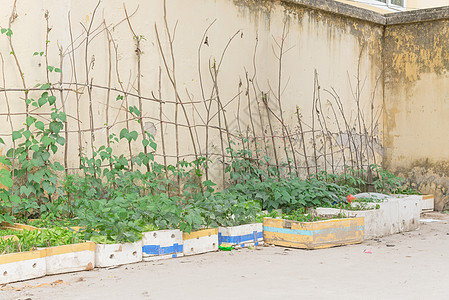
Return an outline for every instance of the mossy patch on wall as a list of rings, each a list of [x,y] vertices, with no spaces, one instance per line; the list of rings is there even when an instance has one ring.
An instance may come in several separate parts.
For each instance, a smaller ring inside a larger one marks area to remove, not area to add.
[[[449,20],[440,20],[436,21],[387,26],[385,34],[385,51],[384,55],[385,59],[386,84],[395,84],[399,82],[409,83],[420,79],[420,74],[425,73],[435,73],[439,75],[443,74],[449,70],[449,49],[448,45],[449,37]]]

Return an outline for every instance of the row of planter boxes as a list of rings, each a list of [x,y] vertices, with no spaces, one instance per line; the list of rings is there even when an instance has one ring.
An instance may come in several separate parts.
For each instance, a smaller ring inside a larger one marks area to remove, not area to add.
[[[145,261],[149,261],[204,253],[218,250],[219,243],[230,243],[240,247],[262,243],[263,237],[262,224],[249,224],[241,226],[209,229],[187,233],[177,230],[163,230],[144,233],[143,239],[135,243],[115,244],[96,244],[92,242],[45,248],[33,251],[0,255],[0,284],[2,284],[56,274],[88,270],[98,267],[108,267]],[[20,224],[16,224],[7,228],[12,229],[22,229],[35,230],[37,229]]]
[[[46,248],[43,249],[18,253],[0,255],[0,284],[41,277],[47,275],[51,275],[63,273],[90,270],[95,267],[95,262],[96,244],[92,242],[86,242],[84,243]]]
[[[429,210],[433,210],[433,195],[398,195],[384,200],[383,202],[370,204],[373,209],[367,210],[348,210],[332,208],[318,208],[314,211],[319,215],[333,216],[337,217],[341,214],[348,218],[340,219],[336,219],[314,222],[298,222],[289,220],[265,218],[264,222],[264,241],[267,243],[282,246],[298,248],[313,249],[325,248],[349,244],[360,243],[365,239],[370,239],[394,234],[402,232],[416,230],[419,226],[420,214],[424,211]]]
[[[275,245],[298,248],[317,249],[357,243],[361,243],[365,239],[369,239],[417,229],[419,225],[419,219],[422,208],[424,197],[412,195],[389,198],[383,202],[371,204],[379,205],[379,209],[356,211],[331,208],[316,208],[317,215],[337,215],[341,213],[349,218],[336,219],[314,222],[300,222],[281,219],[265,218],[263,223],[250,224],[232,227],[223,227],[186,233],[179,230],[161,230],[144,233],[142,240],[135,243],[117,244],[96,244],[92,242],[47,248],[33,251],[12,254],[0,255],[0,284],[40,277],[45,275],[49,275],[93,269],[95,267],[107,267],[133,263],[141,261],[149,261],[217,251],[219,245],[224,244],[238,248],[253,245],[259,245],[264,242]],[[20,229],[36,230],[36,228],[25,225],[17,224],[7,228],[22,230]]]

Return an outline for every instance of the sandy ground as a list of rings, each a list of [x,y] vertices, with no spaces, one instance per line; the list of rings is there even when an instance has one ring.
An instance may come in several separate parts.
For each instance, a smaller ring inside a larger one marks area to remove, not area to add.
[[[218,252],[150,263],[141,263],[109,269],[97,269],[90,271],[44,277],[39,279],[6,285],[1,288],[0,299],[193,299],[449,299],[449,215],[433,213],[422,217],[437,219],[441,222],[422,223],[419,230],[368,241],[361,244],[311,251],[270,246],[252,250],[247,249],[229,252]]]

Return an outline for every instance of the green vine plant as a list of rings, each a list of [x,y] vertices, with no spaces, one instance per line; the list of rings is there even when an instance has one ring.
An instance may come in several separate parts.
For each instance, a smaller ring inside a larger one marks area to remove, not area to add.
[[[26,99],[26,103],[37,108],[41,108],[47,105],[51,107],[50,121],[47,125],[43,122],[30,115],[26,117],[24,128],[12,132],[12,140],[18,143],[17,148],[11,148],[7,151],[6,156],[10,161],[15,161],[13,173],[16,183],[16,187],[13,187],[13,194],[18,197],[11,198],[13,203],[12,207],[14,214],[27,218],[37,210],[44,212],[52,209],[53,201],[61,192],[58,188],[58,171],[64,171],[64,167],[59,163],[50,159],[51,155],[57,154],[58,148],[66,143],[65,138],[60,134],[66,120],[66,114],[58,110],[54,105],[56,101],[56,97],[51,95],[46,91],[37,99]],[[49,89],[50,84],[45,84],[40,87],[43,90]]]

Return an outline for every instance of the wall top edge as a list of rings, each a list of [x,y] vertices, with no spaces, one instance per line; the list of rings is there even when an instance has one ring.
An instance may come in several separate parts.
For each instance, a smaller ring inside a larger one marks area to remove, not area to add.
[[[281,2],[303,6],[312,9],[320,10],[356,19],[381,25],[394,25],[430,21],[434,21],[444,19],[449,19],[449,6],[400,12],[383,14],[366,9],[353,6],[333,0],[281,0]]]
[[[386,17],[387,25],[395,25],[411,23],[430,21],[440,20],[445,19],[449,19],[449,6],[442,7],[438,7],[434,8],[422,9],[397,13],[390,13],[383,15]]]

